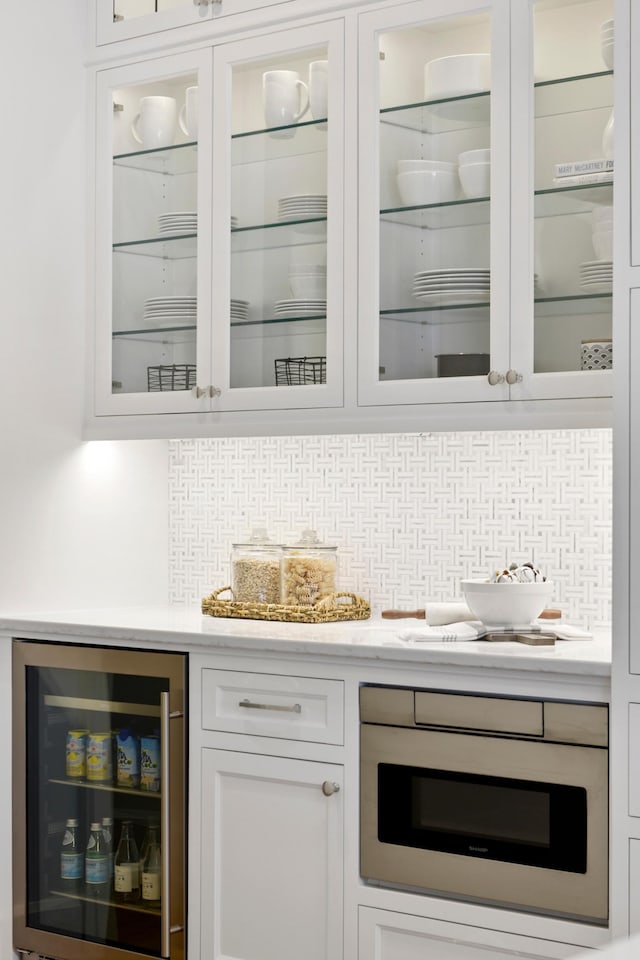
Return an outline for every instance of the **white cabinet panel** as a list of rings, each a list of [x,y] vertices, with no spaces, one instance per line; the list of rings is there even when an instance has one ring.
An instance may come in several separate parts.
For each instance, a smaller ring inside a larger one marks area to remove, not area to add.
[[[629,845],[629,936],[640,935],[640,840],[635,839],[631,839]]]
[[[313,742],[343,744],[343,682],[221,670],[204,669],[202,673],[202,728],[206,729]]]
[[[519,958],[523,960],[541,960],[545,958],[568,958],[576,955],[582,949],[575,946],[458,924],[361,907],[359,914],[359,960],[459,960],[497,960],[501,958]]]
[[[202,750],[201,888],[201,957],[212,960],[339,960],[342,956],[343,837],[342,766],[208,749]]]

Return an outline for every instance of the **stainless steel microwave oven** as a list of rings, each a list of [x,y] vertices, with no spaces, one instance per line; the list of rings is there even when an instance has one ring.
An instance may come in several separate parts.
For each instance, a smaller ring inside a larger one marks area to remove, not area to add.
[[[360,690],[361,744],[361,876],[375,883],[604,924],[608,917],[608,710],[607,705],[484,696],[365,685]]]

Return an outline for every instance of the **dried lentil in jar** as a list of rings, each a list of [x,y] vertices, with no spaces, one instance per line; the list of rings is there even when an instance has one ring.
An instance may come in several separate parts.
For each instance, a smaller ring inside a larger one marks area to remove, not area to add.
[[[337,565],[337,547],[323,544],[319,541],[316,531],[307,529],[303,531],[301,539],[298,543],[285,547],[282,562],[282,591],[281,596],[283,604],[310,606],[336,591]]]
[[[232,545],[231,565],[232,569],[232,588],[235,601],[250,603],[280,603],[280,569],[282,553],[282,546],[272,542],[263,528],[253,530],[247,542]]]

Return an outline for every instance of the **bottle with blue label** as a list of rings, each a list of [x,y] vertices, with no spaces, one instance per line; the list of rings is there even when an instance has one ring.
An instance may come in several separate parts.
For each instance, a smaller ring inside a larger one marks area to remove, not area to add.
[[[60,855],[60,879],[62,887],[67,890],[74,891],[79,890],[83,878],[84,866],[84,857],[79,838],[79,823],[77,819],[71,818],[66,820]]]
[[[117,771],[116,778],[118,787],[138,788],[140,784],[140,747],[138,738],[130,729],[124,728],[118,731],[116,740],[117,748]]]
[[[85,888],[87,896],[96,899],[108,899],[110,890],[109,865],[109,856],[101,823],[95,820],[90,827],[90,833],[85,853]]]

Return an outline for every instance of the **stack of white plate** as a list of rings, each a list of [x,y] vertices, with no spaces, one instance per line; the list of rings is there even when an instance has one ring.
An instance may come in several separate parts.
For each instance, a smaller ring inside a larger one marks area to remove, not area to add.
[[[612,70],[614,65],[614,19],[605,20],[601,25],[601,49],[603,59],[608,69]]]
[[[249,302],[242,300],[232,298],[230,302],[230,311],[231,321],[246,321],[248,318],[248,314]]]
[[[290,221],[320,218],[327,218],[327,195],[304,194],[280,198],[278,202],[278,221]]]
[[[143,316],[146,324],[156,327],[164,327],[176,325],[191,325],[196,323],[197,309],[197,298],[193,296],[169,296],[145,299]]]
[[[287,318],[317,316],[325,316],[326,312],[326,299],[295,298],[276,301],[274,311],[275,317]]]
[[[416,273],[412,290],[414,296],[424,302],[445,303],[485,302],[489,299],[490,287],[490,270],[486,268],[470,267],[468,268],[452,268],[427,270]]]
[[[158,225],[159,233],[173,235],[197,232],[197,213],[194,211],[180,211],[182,212],[166,213],[158,216]]]
[[[612,292],[613,272],[613,265],[611,260],[597,260],[584,262],[580,266],[580,286],[585,292],[589,292],[595,294]]]
[[[238,226],[238,217],[236,216],[231,215],[231,229],[236,229]]]

